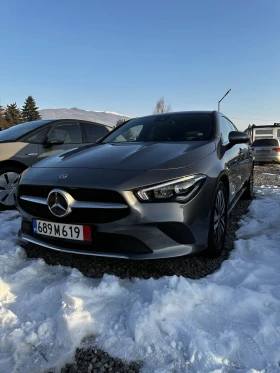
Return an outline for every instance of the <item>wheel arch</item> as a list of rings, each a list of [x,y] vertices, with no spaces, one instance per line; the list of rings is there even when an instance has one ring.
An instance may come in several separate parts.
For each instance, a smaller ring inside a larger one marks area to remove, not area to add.
[[[227,175],[226,174],[222,174],[221,176],[220,174],[219,181],[220,183],[221,181],[224,185],[226,189],[228,196],[229,198],[229,192],[230,194],[229,187],[229,180]]]
[[[20,169],[21,171],[22,172],[29,167],[24,164],[24,163],[18,161],[12,160],[5,160],[0,162],[0,169],[2,169],[8,167],[15,167]]]

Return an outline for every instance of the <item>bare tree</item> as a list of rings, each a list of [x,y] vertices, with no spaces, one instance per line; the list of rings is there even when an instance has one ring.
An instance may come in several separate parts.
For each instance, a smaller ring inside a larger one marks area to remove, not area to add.
[[[162,97],[157,101],[156,106],[153,112],[155,114],[163,113],[168,112],[172,111],[171,110],[171,106],[170,105],[166,105],[164,99],[164,97]]]

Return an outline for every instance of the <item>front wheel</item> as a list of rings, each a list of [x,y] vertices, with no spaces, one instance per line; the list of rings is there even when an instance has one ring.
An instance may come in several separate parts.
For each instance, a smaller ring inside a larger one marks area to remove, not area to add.
[[[6,167],[1,169],[0,170],[0,211],[6,210],[10,210],[15,208],[15,191],[14,189],[17,183],[18,178],[22,171],[19,168],[15,167]]]
[[[249,180],[247,182],[246,188],[242,196],[242,199],[247,200],[252,200],[253,198],[253,189],[254,185],[253,184],[254,178],[253,169],[252,171]]]
[[[210,220],[208,240],[208,247],[207,254],[212,257],[215,257],[220,255],[224,247],[227,225],[228,203],[228,195],[225,187],[223,183],[220,181],[215,191],[211,213]]]

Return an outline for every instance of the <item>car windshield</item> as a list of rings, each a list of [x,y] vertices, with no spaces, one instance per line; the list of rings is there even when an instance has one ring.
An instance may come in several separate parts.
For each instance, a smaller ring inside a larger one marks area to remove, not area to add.
[[[276,139],[257,139],[259,140],[255,140],[252,144],[252,146],[258,147],[259,146],[278,146],[278,140]]]
[[[174,142],[187,141],[207,141],[211,140],[213,131],[212,117],[211,114],[205,113],[191,113],[171,114],[158,115],[133,119],[129,121],[104,139],[103,143],[122,142],[166,142],[170,141]]]
[[[13,126],[0,132],[0,142],[7,141],[15,141],[32,131],[50,122],[49,120],[39,120],[37,121],[27,122]]]

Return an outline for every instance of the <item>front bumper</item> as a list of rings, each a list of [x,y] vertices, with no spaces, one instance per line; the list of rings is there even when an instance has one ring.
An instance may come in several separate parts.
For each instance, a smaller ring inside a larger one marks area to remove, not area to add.
[[[45,240],[34,237],[26,234],[19,230],[19,238],[22,242],[40,246],[49,249],[56,251],[74,254],[92,256],[113,258],[124,259],[139,260],[160,259],[181,256],[187,255],[198,252],[204,249],[204,246],[194,245],[179,245],[155,251],[148,254],[134,254],[133,252],[125,253],[120,253],[114,252],[110,253],[103,251],[90,250],[91,248],[82,247],[78,247],[75,249],[67,247],[60,247],[58,242],[57,244],[46,242]],[[172,250],[172,252],[169,251]]]
[[[84,221],[83,224],[90,225],[93,240],[91,244],[49,238],[34,234],[32,230],[32,219],[39,216],[29,214],[18,206],[22,216],[22,226],[18,236],[24,241],[50,249],[63,252],[95,256],[102,256],[115,258],[141,260],[148,259],[156,259],[182,256],[198,252],[207,247],[208,239],[208,231],[213,192],[215,184],[209,177],[199,192],[192,200],[185,204],[173,203],[140,203],[133,193],[128,191],[121,192],[129,208],[129,215],[121,219],[106,223]],[[67,223],[78,224],[75,220]],[[62,218],[59,223],[64,223]]]

